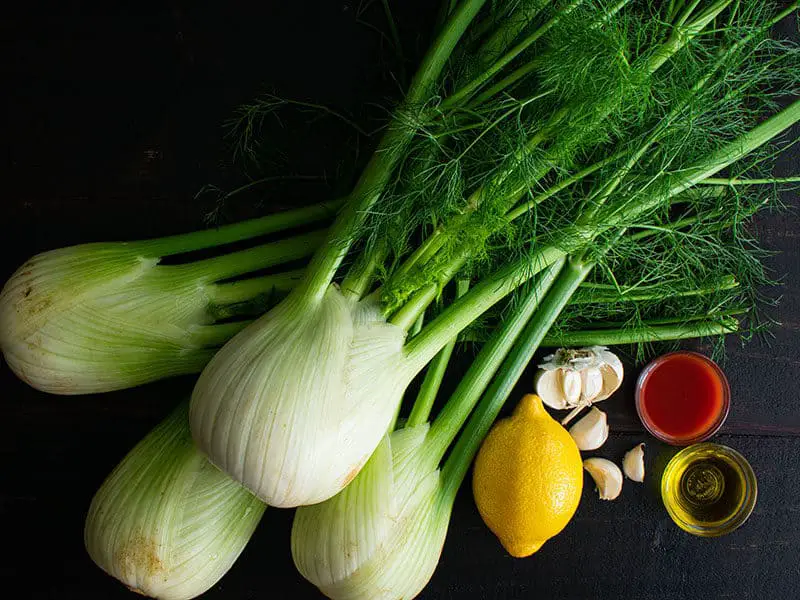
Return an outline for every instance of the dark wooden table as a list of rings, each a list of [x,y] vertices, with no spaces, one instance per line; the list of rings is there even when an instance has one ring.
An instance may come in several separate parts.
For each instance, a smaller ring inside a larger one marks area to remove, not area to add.
[[[0,26],[4,124],[0,221],[5,250],[0,257],[0,278],[4,279],[28,256],[47,249],[89,241],[141,238],[200,228],[213,203],[193,196],[203,183],[226,181],[219,125],[235,106],[265,88],[290,97],[330,104],[366,124],[382,115],[378,106],[396,95],[396,82],[382,74],[394,58],[385,41],[359,20],[375,23],[375,12],[359,16],[357,2],[303,0],[292,3],[262,2],[138,3],[125,9],[71,2],[50,6],[30,3],[5,16]],[[422,598],[797,598],[800,579],[800,392],[800,223],[796,193],[784,197],[792,211],[759,219],[760,237],[777,254],[768,261],[775,275],[783,277],[782,301],[773,314],[779,323],[769,344],[757,340],[744,347],[731,338],[725,365],[733,393],[731,414],[717,440],[741,451],[751,462],[759,479],[759,500],[750,521],[730,536],[710,540],[691,537],[674,526],[661,505],[654,476],[643,485],[627,483],[619,500],[601,503],[588,482],[577,514],[565,531],[528,560],[509,558],[480,520],[467,488],[459,496],[441,562]],[[23,384],[0,362],[0,392],[2,411],[0,510],[7,558],[0,562],[1,586],[16,598],[105,599],[134,597],[91,563],[81,543],[84,516],[93,493],[117,461],[192,388],[191,376],[122,392],[89,397],[56,397],[38,393]],[[363,153],[357,153],[354,134],[333,119],[301,119],[276,130],[272,159],[295,175],[327,173],[325,181],[282,184],[267,190],[260,205],[251,197],[228,205],[221,219],[232,220],[335,195],[347,187]],[[206,598],[316,598],[320,595],[293,570],[288,541],[292,511],[270,509],[242,558]],[[636,442],[646,441],[650,473],[670,452],[643,433],[633,408],[632,385],[639,368],[628,367],[625,387],[603,406],[609,412],[612,437],[598,454],[618,461]],[[394,2],[408,57],[424,48],[434,9],[424,0]],[[781,160],[780,173],[800,173],[800,153]],[[517,391],[530,391],[532,372]]]

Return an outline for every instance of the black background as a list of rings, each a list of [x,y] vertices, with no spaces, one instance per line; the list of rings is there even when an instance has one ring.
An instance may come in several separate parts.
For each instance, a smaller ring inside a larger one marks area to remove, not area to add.
[[[2,163],[0,276],[4,281],[25,258],[40,251],[87,241],[135,239],[201,228],[213,202],[193,195],[205,183],[232,185],[220,125],[237,105],[262,90],[335,107],[368,128],[377,126],[402,83],[386,75],[388,68],[400,74],[396,55],[374,27],[387,31],[379,8],[360,14],[358,3],[337,0],[287,2],[141,2],[98,7],[85,2],[31,3],[6,13],[0,23],[2,92]],[[797,465],[800,451],[800,235],[796,193],[784,197],[793,211],[759,219],[760,237],[778,254],[768,261],[776,274],[784,277],[783,302],[772,315],[781,322],[769,344],[757,340],[744,348],[731,339],[725,367],[733,392],[731,415],[717,440],[741,450],[751,462],[759,479],[759,500],[751,520],[731,535],[711,540],[690,537],[672,524],[660,503],[653,475],[643,486],[627,482],[618,501],[601,503],[587,480],[578,514],[564,531],[530,559],[509,558],[481,521],[466,487],[458,498],[441,562],[422,598],[797,598],[800,576],[800,487]],[[92,564],[82,546],[82,525],[92,494],[118,460],[192,388],[192,378],[181,378],[122,392],[91,397],[52,397],[28,389],[0,362],[0,513],[5,549],[0,566],[3,590],[16,598],[129,598],[133,596]],[[321,181],[278,183],[259,194],[229,203],[219,217],[224,222],[333,196],[348,188],[371,143],[334,119],[300,114],[270,126],[270,165],[290,175],[325,175]],[[293,570],[288,541],[292,511],[268,510],[256,535],[230,573],[205,598],[318,598],[319,593]],[[671,452],[642,433],[633,408],[632,386],[639,368],[630,367],[622,390],[602,407],[609,412],[612,437],[597,454],[618,461],[633,444],[646,440],[648,472],[655,473]],[[393,1],[408,70],[426,45],[436,4],[421,0]],[[800,172],[797,151],[780,162],[780,174]],[[797,23],[784,24],[782,32],[796,36]],[[524,377],[518,393],[530,390],[531,376]]]

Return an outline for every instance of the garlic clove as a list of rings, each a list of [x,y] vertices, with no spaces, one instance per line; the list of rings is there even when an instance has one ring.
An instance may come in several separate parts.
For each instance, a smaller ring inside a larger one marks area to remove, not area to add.
[[[623,378],[623,374],[624,370],[622,362],[615,354],[604,348],[600,354],[602,361],[606,366],[611,368],[620,380],[620,382]]]
[[[583,461],[584,468],[592,477],[594,481],[601,500],[613,500],[617,498],[621,492],[623,481],[623,474],[617,465],[609,460],[602,458],[593,457]]]
[[[599,367],[590,367],[580,370],[581,390],[581,399],[586,402],[590,402],[596,399],[603,389],[603,375]]]
[[[567,406],[574,406],[579,400],[581,396],[583,388],[582,373],[573,370],[559,369],[558,371],[562,377],[562,383],[561,385],[565,401]]]
[[[586,451],[598,449],[604,444],[608,437],[609,431],[609,427],[607,423],[607,415],[602,411],[593,407],[588,414],[575,423],[568,431],[581,451]]]
[[[608,398],[619,388],[623,380],[623,375],[624,371],[622,363],[616,355],[604,348],[599,352],[601,363],[600,370],[601,370],[603,381],[602,389],[594,401],[600,401]]]
[[[639,482],[643,482],[645,473],[644,460],[644,443],[640,443],[625,454],[623,461],[623,470],[626,476],[633,481]]]
[[[568,406],[563,392],[562,375],[562,369],[555,369],[553,370],[541,370],[537,372],[535,383],[536,394],[540,397],[545,405],[557,410],[565,410]]]

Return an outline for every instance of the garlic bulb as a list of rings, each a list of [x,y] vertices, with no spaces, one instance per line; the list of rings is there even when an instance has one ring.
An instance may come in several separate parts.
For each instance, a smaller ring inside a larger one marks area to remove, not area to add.
[[[592,476],[601,500],[613,500],[617,498],[621,492],[623,481],[623,477],[622,473],[617,465],[609,460],[603,458],[593,457],[583,461],[584,469]]]
[[[582,451],[594,450],[601,447],[608,438],[609,430],[606,413],[594,407],[590,411],[590,412],[573,425],[569,430],[570,434],[575,441],[578,448]]]
[[[585,406],[607,399],[621,385],[623,378],[623,367],[619,358],[603,346],[593,346],[588,348],[574,349],[559,349],[555,354],[547,356],[539,367],[535,383],[536,391],[546,405],[559,410],[574,409],[561,423],[566,424]]]
[[[332,284],[321,299],[308,299],[293,294],[233,338],[218,352],[202,373],[193,392],[190,409],[190,423],[194,439],[210,460],[271,506],[290,507],[318,503],[335,495],[357,475],[393,421],[403,391],[414,374],[403,352],[405,330],[384,320],[374,297],[357,302],[347,298]]]
[[[643,482],[645,473],[644,460],[644,443],[640,443],[626,453],[623,460],[623,470],[626,476],[633,481],[639,482]]]
[[[451,504],[441,501],[440,475],[435,459],[425,455],[423,447],[429,424],[394,431],[384,438],[366,465],[352,483],[337,495],[320,504],[301,507],[296,511],[292,530],[291,545],[294,562],[300,573],[326,596],[335,600],[397,600],[415,598],[428,582],[438,563],[449,523]]]
[[[93,499],[86,519],[84,537],[86,549],[95,563],[130,589],[140,594],[166,600],[187,600],[206,592],[228,571],[246,545],[263,515],[265,505],[207,461],[195,447],[190,436],[187,417],[188,404],[184,403],[144,438],[120,463],[102,485]]]

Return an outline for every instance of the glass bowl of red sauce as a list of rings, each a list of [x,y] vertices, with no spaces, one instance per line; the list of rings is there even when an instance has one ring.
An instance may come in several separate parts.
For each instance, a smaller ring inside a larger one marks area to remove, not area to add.
[[[679,351],[666,354],[650,362],[641,373],[636,384],[635,397],[637,412],[643,424],[652,435],[662,441],[677,446],[684,446],[707,440],[719,430],[728,415],[730,403],[730,388],[726,377],[717,364],[704,355],[689,351]]]

